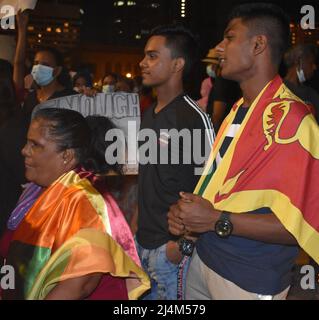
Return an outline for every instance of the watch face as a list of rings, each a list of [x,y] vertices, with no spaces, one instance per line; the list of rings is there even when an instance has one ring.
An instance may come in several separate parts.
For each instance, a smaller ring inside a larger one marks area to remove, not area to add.
[[[215,227],[215,231],[217,235],[223,238],[225,238],[229,237],[232,232],[233,228],[233,227],[232,223],[228,220],[218,220],[216,223]]]
[[[179,249],[182,254],[186,256],[191,256],[193,252],[195,245],[193,241],[192,240],[188,240],[184,238],[181,238],[179,244]]]

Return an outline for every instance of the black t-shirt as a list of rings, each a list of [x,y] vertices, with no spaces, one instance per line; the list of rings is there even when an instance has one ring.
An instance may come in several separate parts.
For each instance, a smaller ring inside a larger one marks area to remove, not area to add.
[[[234,81],[228,80],[221,77],[217,77],[214,81],[214,84],[209,96],[207,108],[207,112],[209,115],[213,115],[214,111],[213,110],[213,102],[216,101],[220,101],[224,102],[227,106],[227,109],[225,113],[225,117],[227,115],[234,104],[241,96],[241,91],[238,83]]]
[[[175,204],[180,197],[179,191],[193,192],[200,176],[200,172],[195,172],[195,168],[202,168],[204,160],[200,163],[192,157],[193,153],[197,155],[199,154],[198,146],[200,143],[201,153],[204,159],[204,149],[206,144],[206,158],[207,160],[213,139],[213,132],[211,122],[207,115],[203,113],[193,100],[184,94],[177,97],[161,111],[156,114],[154,113],[155,105],[146,110],[141,125],[140,140],[143,129],[152,129],[156,134],[156,139],[153,144],[148,142],[151,147],[152,145],[157,152],[157,160],[161,159],[159,155],[167,154],[169,160],[167,164],[161,164],[155,161],[158,164],[141,164],[141,157],[143,145],[147,142],[139,141],[140,161],[138,183],[138,196],[139,214],[138,223],[137,240],[141,246],[147,249],[155,249],[174,238],[168,231],[167,215],[170,205]],[[178,146],[172,132],[163,131],[163,129],[171,130],[176,128],[179,132],[183,129],[188,129],[193,138],[194,129],[200,129],[199,135],[201,142],[190,138],[190,143],[186,144],[182,144],[182,139],[178,139]],[[188,155],[190,161],[186,164],[181,163],[184,154],[184,161]],[[175,159],[177,164],[172,163],[171,159]]]

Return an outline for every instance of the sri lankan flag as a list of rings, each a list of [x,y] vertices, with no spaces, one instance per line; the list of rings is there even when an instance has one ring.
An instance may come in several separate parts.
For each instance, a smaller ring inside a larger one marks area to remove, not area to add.
[[[150,285],[146,274],[135,261],[112,237],[113,232],[107,205],[102,195],[93,186],[87,175],[75,170],[63,175],[42,193],[28,212],[14,234],[10,245],[7,263],[15,267],[15,290],[4,292],[5,298],[22,299],[44,299],[49,292],[61,281],[94,273],[103,273],[127,279],[128,297],[135,300],[142,294],[149,289]],[[123,228],[121,232],[127,232]]]
[[[243,98],[234,106],[222,125],[215,142],[213,150],[204,172],[194,192],[210,201],[217,210],[223,210],[235,213],[247,212],[264,207],[269,207],[289,232],[295,237],[302,248],[319,263],[319,128],[308,106],[288,90],[278,75],[274,80],[268,83],[250,107],[246,116],[240,128],[229,147],[216,171],[213,170],[219,150],[240,106],[243,102]]]

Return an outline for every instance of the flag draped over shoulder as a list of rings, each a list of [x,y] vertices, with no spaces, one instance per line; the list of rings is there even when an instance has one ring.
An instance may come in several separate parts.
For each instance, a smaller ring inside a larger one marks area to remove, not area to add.
[[[319,128],[315,119],[307,105],[289,91],[278,75],[262,91],[250,107],[246,116],[240,128],[229,147],[216,171],[212,169],[223,141],[236,115],[239,106],[243,103],[243,98],[234,106],[224,122],[217,136],[213,150],[204,172],[195,190],[196,193],[211,201],[216,209],[237,213],[248,212],[264,207],[269,207],[285,227],[297,240],[299,245],[319,264],[319,190],[318,186],[319,178]]]
[[[126,278],[127,287],[131,289],[127,292],[130,300],[135,300],[150,288],[149,281],[143,270],[130,259],[120,247],[118,243],[109,235],[93,229],[81,229],[78,233],[65,242],[62,247],[55,252],[38,276],[31,290],[28,294],[27,299],[34,300],[43,300],[51,290],[55,287],[58,282],[81,276],[87,274],[88,270],[92,272],[110,273],[113,276]]]
[[[90,174],[79,170],[73,170],[63,175],[42,193],[28,212],[15,232],[11,241],[7,263],[14,266],[16,271],[16,290],[13,295],[19,299],[43,299],[60,281],[95,273],[107,273],[117,277],[125,278],[129,289],[128,295],[130,299],[136,299],[150,287],[148,277],[140,267],[136,251],[132,250],[133,238],[127,225],[121,223],[119,218],[115,221],[117,205],[106,203],[101,193],[93,187]],[[117,243],[116,239],[123,239],[122,243]],[[114,225],[121,228],[121,230],[115,230]]]

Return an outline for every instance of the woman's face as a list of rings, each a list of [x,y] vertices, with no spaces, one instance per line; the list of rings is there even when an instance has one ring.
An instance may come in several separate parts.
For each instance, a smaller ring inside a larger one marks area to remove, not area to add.
[[[78,78],[77,78],[74,84],[74,86],[73,90],[77,92],[78,93],[83,94],[84,90],[87,86],[87,84],[85,78],[81,77],[80,77]]]
[[[26,144],[22,150],[22,154],[25,158],[25,175],[28,180],[37,184],[43,187],[46,187],[50,185],[64,173],[69,170],[68,164],[65,159],[65,151],[58,152],[57,144],[49,134],[49,129],[50,121],[43,119],[36,119],[31,122],[28,132]]]
[[[86,79],[84,77],[80,77],[75,81],[75,85],[74,86],[78,88],[82,89],[82,88],[87,86]]]
[[[62,67],[57,65],[57,62],[54,56],[51,52],[45,51],[40,51],[36,53],[34,60],[33,66],[41,65],[47,67],[52,68],[52,73],[53,79],[55,79],[60,75],[62,71]]]

